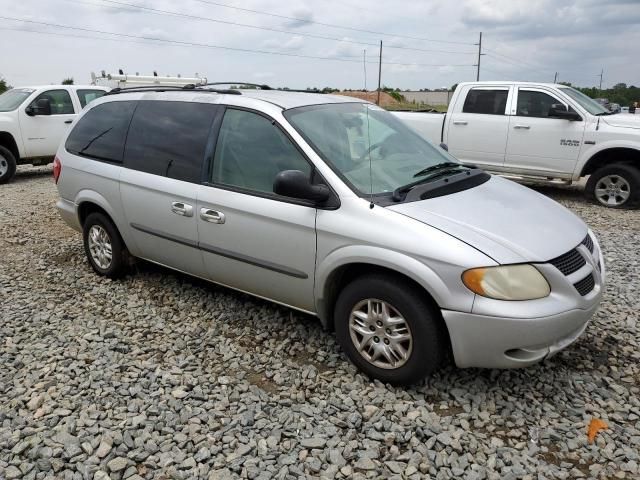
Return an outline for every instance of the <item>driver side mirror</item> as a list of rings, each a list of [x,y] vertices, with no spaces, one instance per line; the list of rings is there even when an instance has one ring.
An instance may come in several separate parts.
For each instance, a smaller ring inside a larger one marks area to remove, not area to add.
[[[35,102],[35,106],[31,105],[25,110],[25,113],[30,116],[43,115],[47,116],[51,115],[51,104],[49,99],[45,98],[41,98]]]
[[[552,104],[550,108],[548,113],[548,117],[565,119],[571,121],[578,121],[583,119],[577,112],[568,110],[568,107],[562,104]]]
[[[324,185],[312,185],[308,175],[298,170],[286,170],[277,174],[273,184],[273,190],[275,194],[299,199],[312,201],[319,204],[325,202],[329,199],[331,194],[329,188]]]

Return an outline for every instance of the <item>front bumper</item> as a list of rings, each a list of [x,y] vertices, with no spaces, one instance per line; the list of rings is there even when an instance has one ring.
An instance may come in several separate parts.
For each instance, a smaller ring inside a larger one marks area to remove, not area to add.
[[[585,330],[590,319],[599,307],[599,301],[587,309],[576,309],[553,315],[535,318],[506,318],[451,311],[442,311],[449,333],[455,362],[458,367],[503,368],[525,367],[538,362],[563,349],[575,341]]]

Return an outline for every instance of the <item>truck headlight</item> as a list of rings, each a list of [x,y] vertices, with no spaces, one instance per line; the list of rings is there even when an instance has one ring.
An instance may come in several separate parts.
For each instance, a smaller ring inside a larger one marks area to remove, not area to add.
[[[462,280],[465,286],[475,293],[482,296],[502,300],[531,300],[547,297],[550,293],[550,286],[542,274],[533,265],[522,264],[520,265],[511,265],[470,269],[463,273]]]

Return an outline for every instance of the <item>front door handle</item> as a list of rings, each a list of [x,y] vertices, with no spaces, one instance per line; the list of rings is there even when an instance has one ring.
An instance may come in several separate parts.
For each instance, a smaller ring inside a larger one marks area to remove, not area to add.
[[[466,121],[453,121],[453,124],[456,125],[467,125],[468,122]]]
[[[73,120],[67,120],[63,122],[66,124],[71,124]]]
[[[524,129],[528,130],[530,129],[530,125],[527,125],[517,124],[513,127],[516,129]]]
[[[193,217],[193,206],[186,204],[182,202],[172,202],[171,207],[171,211],[176,214],[187,217]]]
[[[225,215],[221,212],[210,209],[205,208],[201,208],[200,213],[200,217],[205,221],[212,223],[220,224],[224,224],[226,220]]]

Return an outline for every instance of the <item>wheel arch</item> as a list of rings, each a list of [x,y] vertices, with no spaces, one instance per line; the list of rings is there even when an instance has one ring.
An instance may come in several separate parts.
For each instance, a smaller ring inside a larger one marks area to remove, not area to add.
[[[589,175],[605,165],[615,163],[632,163],[638,165],[640,168],[640,149],[631,147],[610,147],[599,151],[592,155],[583,167],[580,175],[581,177]]]
[[[11,133],[4,131],[0,131],[0,145],[8,149],[13,155],[18,164],[20,157],[18,146],[16,141]]]

